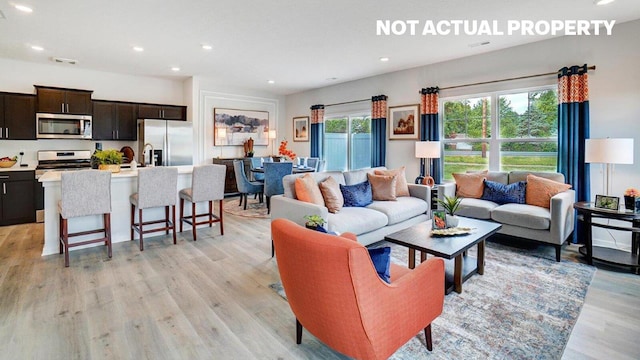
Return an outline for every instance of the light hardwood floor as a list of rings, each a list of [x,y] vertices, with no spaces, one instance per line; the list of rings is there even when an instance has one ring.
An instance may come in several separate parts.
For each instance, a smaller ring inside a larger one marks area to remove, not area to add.
[[[136,241],[114,244],[113,259],[107,260],[105,247],[71,251],[71,268],[63,268],[63,256],[40,257],[43,239],[43,224],[34,224],[0,227],[0,359],[260,359],[344,359],[341,355],[329,349],[305,331],[302,345],[296,345],[294,318],[286,302],[267,286],[278,280],[277,266],[270,256],[269,221],[225,215],[225,236],[219,236],[219,228],[199,230],[197,243],[192,240],[190,230],[178,235],[178,245],[173,245],[170,237],[162,236],[145,239],[145,252],[140,252]],[[564,359],[637,359],[640,352],[640,276],[599,268],[589,290],[585,305],[566,349]]]

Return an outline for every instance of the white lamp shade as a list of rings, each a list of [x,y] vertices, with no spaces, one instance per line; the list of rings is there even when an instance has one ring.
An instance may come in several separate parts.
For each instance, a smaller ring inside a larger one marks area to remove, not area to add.
[[[268,135],[269,139],[276,139],[277,137],[276,130],[269,130],[269,134]]]
[[[441,157],[441,146],[440,141],[421,141],[415,143],[415,158],[428,158],[433,159]]]
[[[634,164],[634,138],[604,138],[602,139],[586,139],[585,146],[585,163],[591,163],[620,164]]]

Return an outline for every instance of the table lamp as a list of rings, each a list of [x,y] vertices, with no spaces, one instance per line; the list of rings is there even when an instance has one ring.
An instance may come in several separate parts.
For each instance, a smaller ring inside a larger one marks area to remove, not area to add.
[[[271,141],[272,139],[272,150],[275,155],[275,140],[277,137],[277,135],[276,130],[269,130],[268,137]]]
[[[585,146],[585,163],[597,163],[606,164],[605,172],[603,170],[603,180],[605,195],[609,195],[612,191],[612,177],[614,168],[614,164],[633,164],[634,142],[634,138],[604,138],[600,139],[586,139]]]
[[[415,157],[428,160],[428,162],[423,160],[421,175],[417,177],[415,182],[424,184],[432,187],[435,183],[434,179],[430,175],[430,171],[432,163],[432,159],[441,157],[441,145],[440,141],[420,141],[415,143]]]

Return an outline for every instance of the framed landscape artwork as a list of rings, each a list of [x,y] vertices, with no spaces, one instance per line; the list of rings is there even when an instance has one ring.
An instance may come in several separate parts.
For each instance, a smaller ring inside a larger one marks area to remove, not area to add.
[[[610,210],[619,210],[619,197],[606,196],[602,195],[596,195],[595,207]]]
[[[304,116],[302,117],[293,117],[293,133],[294,137],[293,140],[299,142],[304,142],[309,141],[309,116]]]
[[[269,142],[268,136],[269,130],[269,112],[265,111],[247,110],[219,108],[214,108],[214,145],[231,145],[242,146],[251,137],[254,141],[254,145],[268,146]]]
[[[389,130],[389,140],[417,140],[419,132],[419,104],[414,104],[412,105],[408,105],[389,107],[389,113],[388,118],[390,123]]]

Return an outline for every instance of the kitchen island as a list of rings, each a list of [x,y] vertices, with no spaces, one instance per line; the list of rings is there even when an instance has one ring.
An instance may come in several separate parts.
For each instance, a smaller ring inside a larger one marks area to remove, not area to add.
[[[137,191],[137,180],[138,170],[123,170],[118,173],[112,173],[111,190],[111,202],[112,208],[111,215],[112,243],[130,241],[130,207],[129,196]],[[44,243],[42,255],[59,254],[59,222],[58,203],[61,198],[61,171],[50,171],[41,176],[39,180],[44,188]],[[74,218],[69,221],[69,233],[98,228],[102,228],[102,216],[89,216],[88,217]],[[193,166],[176,166],[178,170],[178,185],[175,192],[176,200],[176,229],[179,229],[179,204],[178,193],[180,189],[191,187],[191,179]],[[144,220],[164,219],[164,207],[144,209]],[[198,206],[198,211],[205,211],[205,202]],[[191,214],[190,206],[185,206],[185,215]],[[84,247],[102,246],[99,244],[91,244]],[[134,232],[134,240],[138,240],[138,234]],[[78,249],[83,247],[77,247],[70,250]]]

